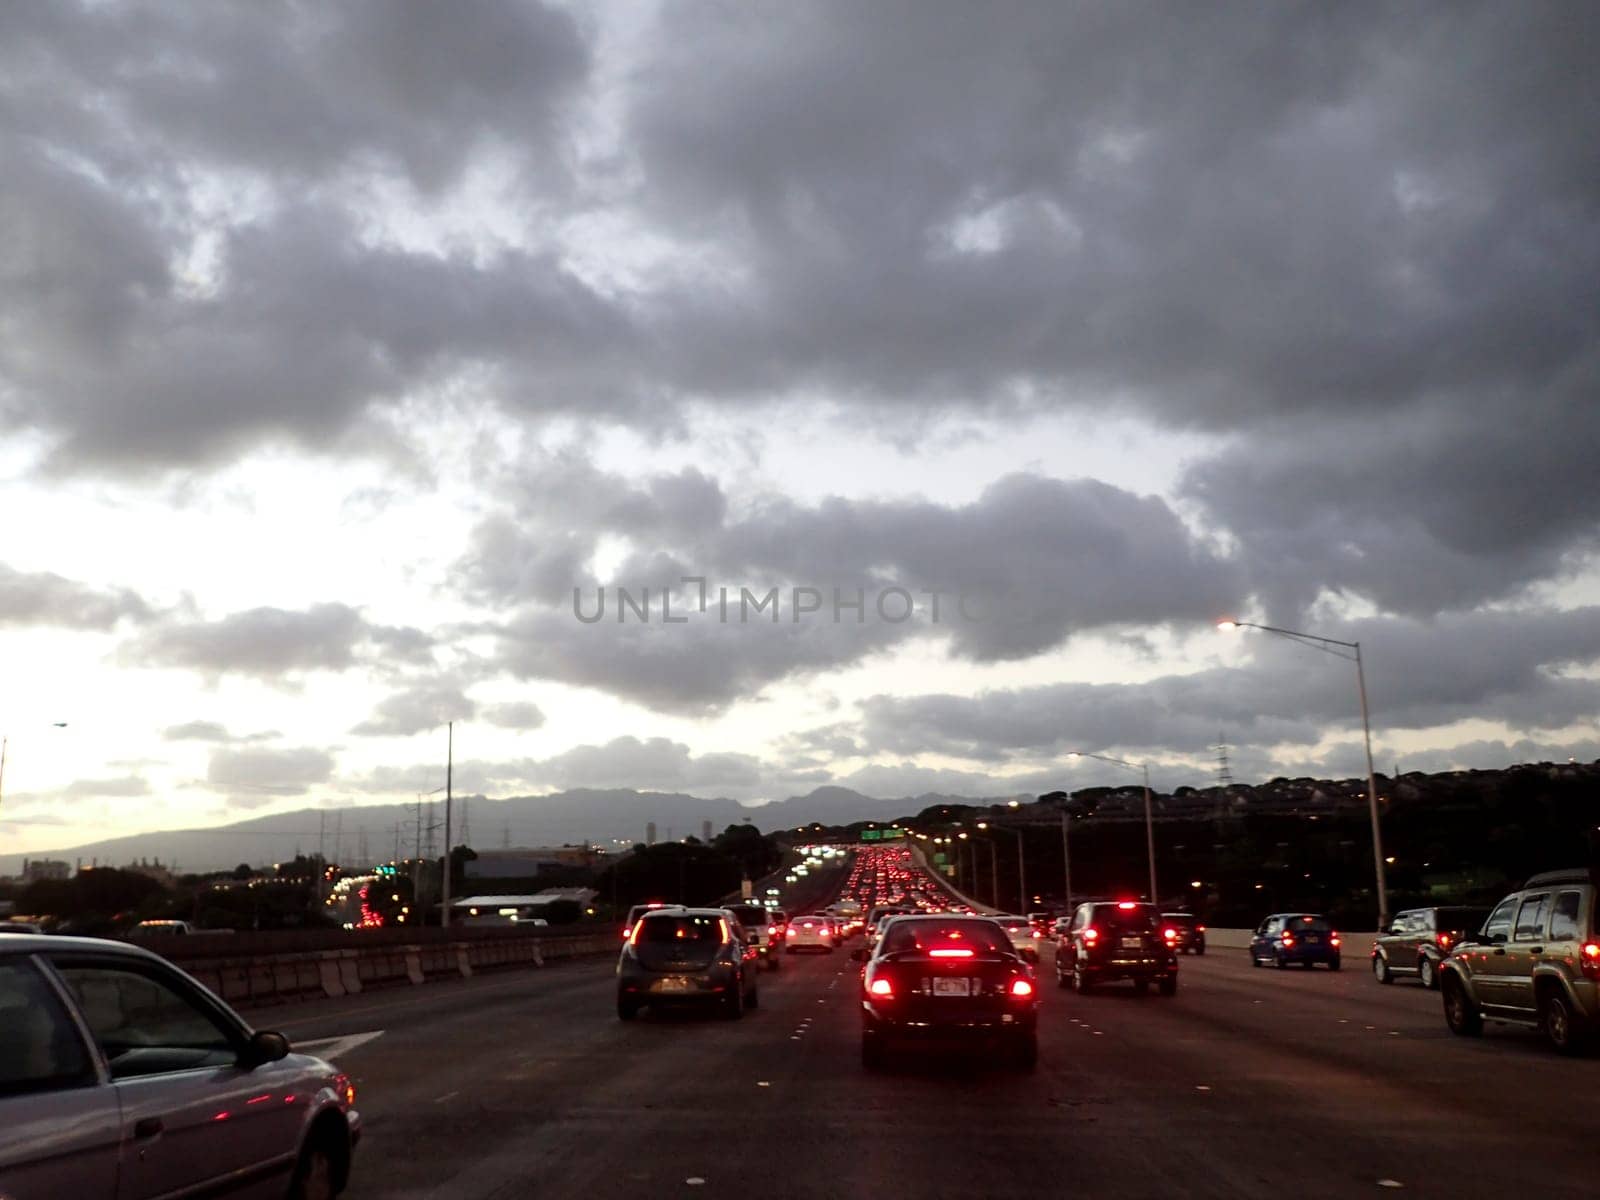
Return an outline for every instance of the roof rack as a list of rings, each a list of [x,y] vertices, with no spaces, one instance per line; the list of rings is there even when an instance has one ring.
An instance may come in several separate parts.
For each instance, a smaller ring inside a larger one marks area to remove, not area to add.
[[[1594,877],[1590,870],[1583,868],[1566,868],[1537,874],[1529,878],[1523,887],[1568,883],[1590,883]]]

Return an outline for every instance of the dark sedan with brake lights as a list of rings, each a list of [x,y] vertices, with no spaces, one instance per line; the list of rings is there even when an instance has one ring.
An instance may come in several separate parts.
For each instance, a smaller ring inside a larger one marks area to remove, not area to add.
[[[636,921],[618,960],[617,1014],[621,1020],[633,1020],[642,1007],[702,1006],[714,1008],[727,1018],[736,1019],[759,1002],[757,979],[760,968],[759,946],[747,936],[732,913],[723,909],[670,908],[648,912]]]
[[[886,1066],[893,1051],[917,1047],[923,1054],[974,1048],[1002,1052],[1020,1067],[1031,1070],[1036,1063],[1038,994],[1030,971],[996,923],[982,918],[938,916],[899,916],[889,921],[874,951],[858,949],[853,956],[867,963],[861,975],[862,1062],[869,1070]]]

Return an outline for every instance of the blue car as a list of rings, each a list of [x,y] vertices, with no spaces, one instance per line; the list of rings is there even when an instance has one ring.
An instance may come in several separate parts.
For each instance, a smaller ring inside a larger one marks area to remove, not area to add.
[[[1268,916],[1256,930],[1249,948],[1252,967],[1258,967],[1269,963],[1285,969],[1293,962],[1308,969],[1319,963],[1325,964],[1330,970],[1339,970],[1341,965],[1341,937],[1323,915],[1303,913],[1281,913]]]

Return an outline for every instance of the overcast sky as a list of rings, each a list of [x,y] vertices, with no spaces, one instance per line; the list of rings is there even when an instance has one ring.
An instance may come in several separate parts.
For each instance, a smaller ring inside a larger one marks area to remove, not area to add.
[[[1210,783],[1220,737],[1240,779],[1364,770],[1353,664],[1262,633],[1215,629],[1224,614],[1363,643],[1381,770],[1600,757],[1600,73],[1593,68],[1600,12],[1584,4],[695,3],[248,3],[16,3],[0,7],[0,722],[8,741],[0,840],[9,852],[290,808],[408,799],[442,784],[448,719],[471,786],[502,796],[580,786],[663,788],[760,801],[834,782],[885,795],[1121,782],[1115,768],[1067,760],[1074,748],[1150,762],[1157,786]]]

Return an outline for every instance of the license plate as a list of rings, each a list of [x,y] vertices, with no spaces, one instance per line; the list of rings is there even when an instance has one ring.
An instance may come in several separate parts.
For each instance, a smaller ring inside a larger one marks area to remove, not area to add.
[[[657,982],[655,986],[659,992],[668,993],[685,993],[691,990],[690,980],[684,978],[668,977]]]
[[[933,995],[938,996],[946,996],[967,997],[971,996],[971,981],[966,978],[934,978],[933,983]]]
[[[1318,944],[1321,939],[1317,936],[1307,936],[1306,940],[1308,944]]]
[[[1125,950],[1137,950],[1142,949],[1143,941],[1140,937],[1123,937],[1121,940],[1121,948]]]

